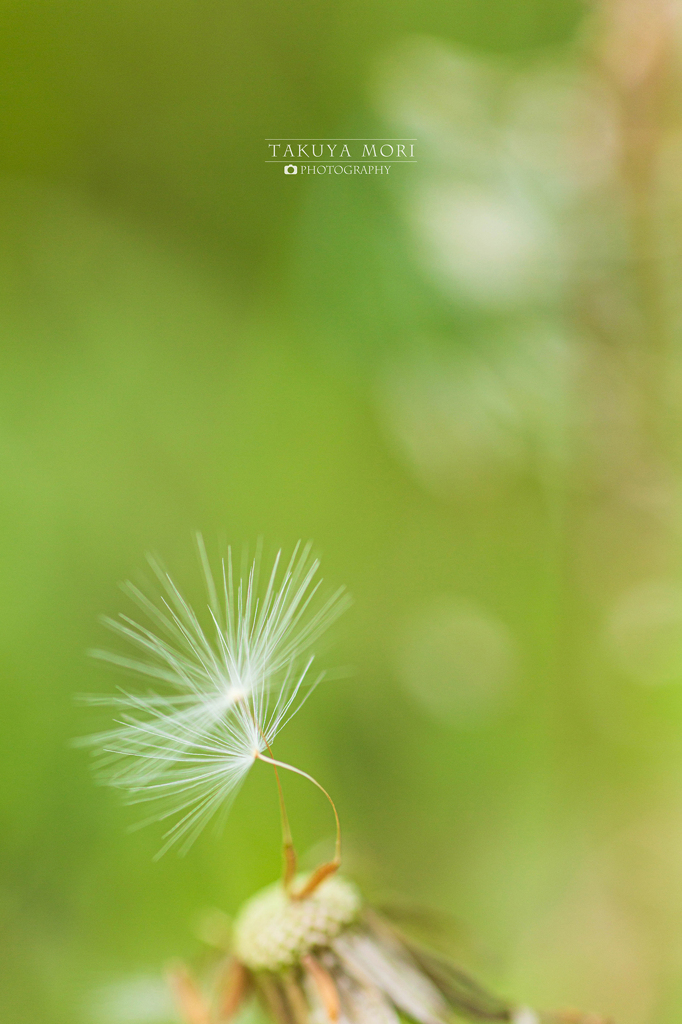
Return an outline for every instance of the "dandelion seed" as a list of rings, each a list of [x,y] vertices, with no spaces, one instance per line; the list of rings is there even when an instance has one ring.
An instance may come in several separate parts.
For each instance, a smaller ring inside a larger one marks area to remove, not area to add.
[[[123,588],[146,616],[148,626],[122,613],[118,619],[105,619],[106,626],[142,653],[137,657],[96,650],[94,656],[134,674],[163,684],[163,692],[133,693],[121,689],[117,695],[85,698],[86,703],[114,708],[117,714],[115,727],[80,741],[96,750],[96,774],[100,781],[125,792],[129,803],[150,803],[153,813],[139,824],[171,820],[159,857],[176,842],[184,853],[212,817],[219,813],[222,821],[255,759],[261,758],[280,767],[291,768],[268,757],[276,736],[324,676],[313,672],[312,646],[349,603],[344,590],[338,590],[323,602],[319,600],[318,560],[311,557],[311,545],[298,546],[284,569],[278,554],[264,587],[259,586],[260,557],[256,556],[247,574],[235,581],[231,552],[221,564],[218,584],[213,576],[202,537],[196,536],[207,593],[207,629],[166,572],[154,558],[149,561],[160,587],[159,597],[151,598],[130,582]]]
[[[310,546],[296,549],[285,570],[277,557],[264,589],[259,588],[257,556],[245,577],[235,584],[231,556],[221,564],[221,584],[217,588],[200,535],[197,543],[208,595],[208,633],[169,576],[153,559],[150,563],[162,589],[158,599],[151,599],[130,583],[125,588],[150,621],[152,629],[125,615],[106,623],[143,653],[137,658],[98,651],[96,655],[139,676],[162,683],[166,691],[87,698],[89,703],[114,707],[118,712],[116,727],[82,741],[96,749],[100,780],[125,791],[131,803],[150,802],[154,809],[148,821],[173,819],[160,854],[177,842],[185,851],[214,813],[225,814],[255,759],[274,767],[280,797],[285,867],[283,880],[255,895],[239,912],[229,950],[224,950],[211,1001],[183,965],[173,970],[168,978],[186,1024],[228,1024],[252,994],[258,996],[275,1024],[401,1024],[452,1024],[453,1015],[476,1021],[519,1024],[606,1024],[601,1017],[577,1014],[544,1015],[491,994],[447,960],[415,944],[365,904],[354,885],[336,874],[341,862],[339,817],[328,791],[302,769],[275,759],[271,749],[276,736],[323,676],[311,673],[313,644],[348,604],[342,589],[316,606],[318,562],[310,558]],[[305,877],[295,877],[296,861],[278,769],[299,773],[321,790],[333,808],[337,830],[335,857]]]

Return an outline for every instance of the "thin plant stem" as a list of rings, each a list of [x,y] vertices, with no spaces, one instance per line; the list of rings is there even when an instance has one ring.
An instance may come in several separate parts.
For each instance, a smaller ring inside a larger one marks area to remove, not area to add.
[[[277,766],[272,762],[278,790],[281,817],[284,865],[284,886],[288,892],[296,873],[297,857],[293,841],[280,778]],[[272,750],[266,740],[267,750],[272,754]]]
[[[283,879],[285,890],[289,892],[291,884],[296,873],[297,861],[297,856],[293,842],[284,796],[278,769],[278,764],[273,758],[273,751],[261,727],[252,712],[254,719],[262,738],[271,757],[267,758],[261,757],[262,760],[267,761],[273,766],[278,790],[282,832],[284,867],[284,875]]]
[[[335,852],[333,860],[318,867],[304,886],[299,892],[291,894],[293,899],[302,899],[308,896],[329,876],[337,870],[341,862],[341,834],[340,821],[336,807],[331,797],[324,787],[313,777],[304,771],[294,766],[276,760],[259,753],[258,758],[265,763],[271,764],[275,769],[280,768],[290,771],[301,776],[309,781],[321,791],[330,803],[334,814],[336,826],[336,835]]]

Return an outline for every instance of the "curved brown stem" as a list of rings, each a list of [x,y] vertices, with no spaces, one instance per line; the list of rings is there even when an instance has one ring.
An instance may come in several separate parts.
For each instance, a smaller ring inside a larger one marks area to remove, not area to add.
[[[258,758],[264,762],[272,765],[275,769],[280,768],[293,772],[305,778],[312,783],[322,792],[329,802],[334,814],[336,826],[336,833],[335,854],[333,860],[318,867],[308,880],[302,889],[295,893],[291,893],[292,898],[298,900],[303,899],[312,894],[315,890],[325,879],[338,870],[341,862],[341,833],[339,816],[335,805],[331,797],[324,787],[313,777],[304,771],[296,767],[259,753]]]

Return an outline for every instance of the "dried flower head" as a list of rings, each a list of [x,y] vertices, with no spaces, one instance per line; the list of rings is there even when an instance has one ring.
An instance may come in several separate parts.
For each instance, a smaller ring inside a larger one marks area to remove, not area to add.
[[[606,1024],[603,1018],[569,1011],[562,1014],[544,1014],[493,995],[443,957],[411,941],[383,916],[366,906],[354,885],[337,875],[321,882],[304,900],[293,898],[282,883],[273,884],[250,899],[242,908],[234,924],[230,951],[218,968],[216,998],[209,1000],[183,968],[171,974],[171,982],[187,1024],[220,1024],[233,1018],[248,998],[255,996],[275,1024],[398,1024],[405,1019],[417,1024],[453,1024],[456,1019],[518,1024]],[[305,887],[303,878],[296,885]]]
[[[169,576],[154,558],[148,559],[161,588],[155,599],[128,581],[123,588],[149,620],[146,625],[126,615],[104,620],[109,629],[141,651],[140,658],[94,650],[94,656],[163,685],[163,690],[84,698],[88,703],[113,707],[118,713],[115,727],[81,741],[96,750],[96,771],[100,781],[124,791],[130,803],[150,802],[154,812],[141,823],[172,818],[160,855],[176,842],[184,853],[208,821],[220,810],[223,817],[256,758],[266,760],[276,736],[324,675],[312,673],[312,646],[348,604],[343,589],[319,602],[318,560],[311,558],[310,545],[297,547],[284,569],[278,553],[264,587],[259,586],[260,557],[256,557],[245,575],[235,582],[231,551],[221,563],[218,584],[211,570],[202,538],[197,539],[207,594],[207,629]]]

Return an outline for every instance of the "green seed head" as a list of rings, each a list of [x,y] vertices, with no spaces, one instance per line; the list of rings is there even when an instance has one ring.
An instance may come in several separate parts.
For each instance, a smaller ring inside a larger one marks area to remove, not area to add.
[[[352,884],[336,875],[325,880],[308,898],[296,900],[287,895],[281,883],[276,883],[259,892],[244,905],[235,923],[234,938],[236,955],[249,969],[277,971],[292,965],[313,948],[328,944],[357,917],[361,906],[360,894]],[[305,878],[296,879],[294,890],[302,885]]]

